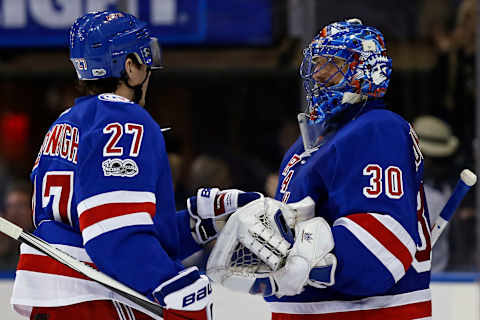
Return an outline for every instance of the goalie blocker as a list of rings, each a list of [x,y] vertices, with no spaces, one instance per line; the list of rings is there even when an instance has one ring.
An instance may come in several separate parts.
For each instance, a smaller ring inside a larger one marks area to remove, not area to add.
[[[294,295],[300,293],[306,285],[322,288],[333,285],[335,270],[337,262],[335,256],[329,252],[334,248],[333,237],[328,224],[323,218],[314,218],[314,201],[309,197],[305,197],[302,201],[286,205],[279,201],[269,198],[262,197],[237,210],[230,218],[221,233],[207,263],[207,274],[213,280],[233,290],[266,296],[275,295],[279,296],[288,295]]]

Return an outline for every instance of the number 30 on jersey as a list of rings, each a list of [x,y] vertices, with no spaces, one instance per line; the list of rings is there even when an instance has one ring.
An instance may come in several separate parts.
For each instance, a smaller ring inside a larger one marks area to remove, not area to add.
[[[404,192],[403,185],[402,173],[401,169],[395,166],[389,166],[384,170],[377,164],[369,164],[363,168],[363,176],[370,176],[369,186],[363,188],[363,193],[365,197],[370,198],[377,198],[384,192],[389,198],[394,199],[399,199],[403,196]]]

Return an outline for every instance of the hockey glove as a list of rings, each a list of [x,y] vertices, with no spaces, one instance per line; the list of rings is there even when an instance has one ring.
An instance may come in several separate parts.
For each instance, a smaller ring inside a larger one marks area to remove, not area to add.
[[[238,210],[228,221],[211,254],[207,266],[207,273],[211,279],[233,290],[268,296],[275,294],[279,296],[286,295],[294,295],[300,293],[306,284],[321,288],[334,284],[334,277],[336,265],[336,257],[330,253],[334,246],[333,237],[328,223],[322,218],[313,218],[315,205],[312,199],[308,197],[301,201],[286,205],[274,199],[266,198],[257,200]],[[295,238],[291,231],[295,228]]]
[[[164,320],[212,320],[212,289],[209,279],[204,275],[200,275],[197,267],[192,267],[182,271],[177,275],[161,284],[153,291],[153,295],[157,303],[164,307],[163,316]]]
[[[295,295],[301,293],[306,285],[310,285],[319,288],[324,288],[334,284],[334,278],[337,261],[335,256],[330,252],[334,246],[333,237],[329,225],[323,218],[318,217],[300,223],[295,226],[295,242],[289,253],[284,267],[273,273],[268,278],[275,285],[272,293],[278,296],[289,295]]]
[[[190,226],[193,237],[198,244],[205,244],[216,238],[228,219],[229,215],[236,211],[239,207],[243,206],[252,201],[262,197],[262,194],[255,192],[244,192],[240,190],[234,189],[221,190],[217,188],[201,188],[197,191],[197,195],[187,199],[187,207],[190,217]]]

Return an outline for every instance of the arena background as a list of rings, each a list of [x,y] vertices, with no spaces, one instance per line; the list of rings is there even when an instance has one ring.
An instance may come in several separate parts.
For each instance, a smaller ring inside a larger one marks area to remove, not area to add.
[[[184,208],[184,199],[201,185],[213,185],[261,191],[269,195],[283,152],[298,135],[296,115],[304,106],[304,94],[298,72],[302,57],[302,49],[322,26],[334,21],[355,17],[382,30],[393,65],[392,77],[386,100],[391,109],[412,123],[419,115],[432,115],[444,120],[460,142],[458,150],[432,171],[441,186],[453,186],[462,168],[476,169],[479,157],[476,129],[480,123],[477,94],[480,90],[476,77],[478,70],[478,11],[477,0],[452,0],[366,1],[338,0],[333,2],[305,0],[0,0],[0,182],[0,214],[28,228],[31,224],[23,202],[8,204],[9,190],[27,182],[32,164],[49,125],[63,111],[72,105],[76,96],[75,73],[68,59],[68,28],[76,17],[88,11],[115,7],[135,14],[149,23],[162,44],[165,69],[152,75],[146,107],[160,125],[173,128],[165,135],[174,178],[178,209]],[[464,201],[443,238],[444,247],[434,252],[434,257],[446,257],[433,276],[435,319],[479,319],[480,296],[478,287],[480,228],[477,205],[480,190],[476,189]],[[8,298],[18,249],[6,238],[0,236],[0,268],[4,279],[0,287],[0,318],[15,319],[9,312]],[[258,298],[233,296],[220,288],[216,304],[220,315],[231,310],[240,318],[261,314],[267,319],[266,308]],[[237,302],[244,300],[248,307]]]

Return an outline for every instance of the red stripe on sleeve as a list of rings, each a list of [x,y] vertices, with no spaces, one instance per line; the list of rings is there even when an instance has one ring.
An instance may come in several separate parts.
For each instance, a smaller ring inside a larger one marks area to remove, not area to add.
[[[364,214],[355,214],[345,217],[348,218],[356,223],[368,232],[377,240],[389,251],[396,257],[400,260],[404,267],[405,272],[409,268],[413,260],[413,258],[408,249],[397,236],[393,233],[379,221],[369,214],[362,213]]]
[[[17,267],[17,270],[31,271],[36,272],[48,274],[52,274],[71,277],[76,278],[87,280],[91,280],[91,279],[63,264],[50,257],[46,256],[31,254],[21,254],[19,260]],[[94,268],[96,267],[93,263],[83,262]]]
[[[149,202],[143,202],[141,203],[114,203],[106,204],[94,207],[90,209],[84,211],[80,216],[79,220],[80,230],[82,231],[86,228],[98,222],[106,219],[128,214],[140,212],[148,212],[153,219],[156,211],[156,207],[155,203]]]

